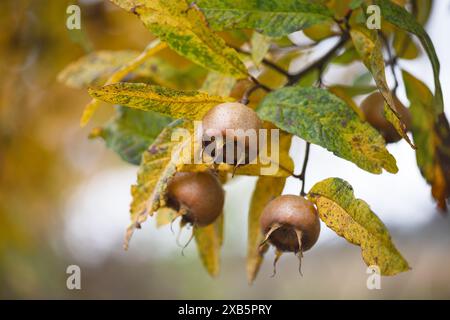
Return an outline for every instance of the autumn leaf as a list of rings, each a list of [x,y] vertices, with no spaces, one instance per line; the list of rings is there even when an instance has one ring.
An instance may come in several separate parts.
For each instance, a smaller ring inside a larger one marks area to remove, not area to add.
[[[119,82],[123,80],[128,74],[132,72],[138,68],[146,61],[151,57],[166,47],[165,43],[162,43],[157,39],[148,44],[144,51],[135,58],[122,65],[122,66],[109,77],[105,84],[106,85]],[[92,99],[86,106],[84,110],[79,124],[83,127],[89,122],[93,115],[100,105],[100,101],[96,99]]]
[[[215,72],[210,72],[204,82],[202,86],[201,91],[207,92],[209,95],[218,96],[229,96],[233,88],[236,83],[236,79],[232,77]]]
[[[139,227],[145,220],[160,208],[166,206],[166,191],[168,182],[176,172],[177,163],[182,160],[182,154],[185,147],[190,145],[191,141],[190,136],[186,137],[192,129],[192,122],[180,119],[173,122],[163,130],[154,142],[143,154],[141,163],[137,177],[137,183],[131,187],[132,201],[130,207],[131,223],[127,231],[124,247],[127,248],[130,239],[135,229]],[[172,141],[173,137],[179,133],[186,139]]]
[[[442,91],[439,78],[440,68],[439,60],[436,53],[433,43],[423,27],[410,13],[400,6],[399,6],[388,0],[376,0],[375,3],[380,7],[382,18],[401,29],[412,33],[418,37],[430,60],[433,68],[435,88],[435,114],[439,114],[443,112],[444,106]]]
[[[411,104],[409,109],[412,115],[412,128],[413,138],[418,147],[416,151],[416,158],[418,166],[424,178],[432,187],[432,194],[441,210],[447,210],[447,202],[450,195],[450,130],[449,123],[444,113],[435,117],[434,101],[432,93],[425,84],[406,71],[403,71],[403,75],[407,96]]]
[[[419,55],[419,49],[409,35],[405,32],[401,30],[397,30],[394,36],[393,45],[393,47],[398,57],[404,59],[416,59]]]
[[[200,227],[194,226],[193,229],[194,237],[196,242],[199,255],[204,266],[210,275],[214,277],[217,276],[220,270],[220,251],[223,241],[223,212],[217,219],[214,223],[204,227]]]
[[[398,171],[395,159],[387,150],[380,134],[368,124],[362,121],[356,113],[340,99],[323,89],[315,88],[287,87],[275,91],[267,95],[257,109],[258,115],[264,120],[272,122],[280,128],[309,142],[323,147],[340,157],[353,162],[361,168],[370,172],[380,174],[383,168],[388,171],[394,173]]]
[[[154,140],[164,128],[167,125],[172,121],[172,119],[154,112],[148,112],[119,106],[115,117],[102,128],[95,128],[91,134],[91,137],[101,137],[105,142],[107,147],[115,151],[124,160],[132,164],[139,165],[140,163],[142,154]]]
[[[393,244],[391,237],[387,229],[381,221],[370,209],[366,202],[355,198],[352,187],[344,180],[337,178],[329,178],[314,185],[308,194],[308,198],[316,204],[320,218],[325,224],[339,235],[351,243],[361,247],[362,255],[363,259],[367,266],[378,266],[382,275],[393,275],[410,269],[407,262]]]
[[[201,120],[206,113],[213,107],[221,103],[232,101],[234,99],[227,97],[211,96],[205,93],[196,91],[185,91],[144,84],[134,83],[118,83],[98,88],[93,88],[89,89],[89,94],[96,99],[115,104],[117,104],[142,110],[158,112],[173,118],[183,118],[193,120]]]
[[[355,47],[362,59],[364,63],[372,75],[380,92],[386,101],[385,114],[386,119],[392,124],[401,137],[403,137],[414,149],[415,147],[410,140],[407,134],[406,126],[396,109],[395,103],[390,90],[386,81],[385,72],[385,65],[382,50],[381,39],[375,31],[359,28],[353,28],[350,32]]]
[[[261,62],[264,58],[268,52],[270,48],[272,38],[259,33],[255,31],[253,34],[250,42],[251,46],[251,53],[252,59],[256,66],[259,66]]]
[[[99,51],[93,52],[71,63],[58,74],[58,81],[70,87],[78,89],[84,88],[90,86],[97,86],[102,85],[107,81],[109,76],[115,72],[125,64],[139,56],[139,51],[125,50],[121,51]]]
[[[324,6],[320,4],[305,0],[288,0],[280,1],[262,0],[264,1],[252,0],[241,1],[239,0],[197,0],[196,3],[204,13],[209,23],[214,30],[250,29],[254,29],[266,35],[274,37],[280,37],[298,31],[316,24],[332,21],[332,13]]]
[[[224,40],[210,30],[204,16],[195,5],[190,5],[190,1],[180,0],[154,0],[150,1],[142,0],[111,0],[112,2],[129,11],[137,15],[148,29],[156,36],[169,45],[174,51],[209,70],[220,72],[238,78],[247,78],[247,70],[235,50],[227,46]]]
[[[264,146],[259,149],[258,157],[254,163],[243,165],[236,167],[227,163],[213,164],[213,159],[201,151],[202,146],[200,141],[195,141],[191,155],[188,157],[188,161],[179,163],[177,167],[177,171],[200,172],[209,171],[213,166],[216,171],[223,173],[231,173],[235,175],[258,176],[287,177],[292,176],[294,169],[294,163],[289,154],[289,145],[286,144],[286,141],[291,139],[291,134],[275,129],[278,133],[278,140],[272,138],[272,131],[268,130],[266,139]]]

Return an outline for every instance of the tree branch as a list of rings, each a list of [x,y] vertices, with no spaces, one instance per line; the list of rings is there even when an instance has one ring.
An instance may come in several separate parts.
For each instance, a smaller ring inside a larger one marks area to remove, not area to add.
[[[288,80],[287,87],[295,84],[305,75],[311,71],[315,69],[322,69],[329,61],[345,44],[350,37],[347,31],[341,35],[340,39],[326,54],[304,69],[297,73],[288,76]]]

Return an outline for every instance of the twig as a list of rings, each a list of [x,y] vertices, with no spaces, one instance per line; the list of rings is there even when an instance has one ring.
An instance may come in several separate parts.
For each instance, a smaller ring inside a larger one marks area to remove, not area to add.
[[[250,79],[260,88],[261,88],[267,92],[269,92],[273,91],[272,89],[261,83],[254,77],[252,76],[250,76]]]
[[[310,148],[310,143],[306,141],[305,154],[302,169],[301,173],[298,175],[292,175],[296,178],[297,178],[302,181],[302,185],[300,195],[302,196],[306,196],[305,189],[306,171],[309,158]]]
[[[288,71],[283,68],[279,66],[275,63],[265,58],[263,58],[261,62],[263,64],[269,67],[283,75],[287,77],[289,76],[289,75]],[[252,54],[251,53],[243,49],[237,47],[233,47],[235,50],[241,53],[248,55]]]
[[[244,93],[240,101],[240,103],[247,105],[249,103],[249,99],[250,97],[256,90],[261,88],[261,84],[259,83],[255,83],[255,84],[247,89]]]
[[[311,71],[315,69],[323,69],[325,65],[336,53],[338,51],[343,47],[349,38],[349,34],[347,32],[343,33],[340,39],[326,54],[304,69],[297,73],[293,74],[288,77],[288,81],[287,86],[290,86],[295,84],[305,75]]]
[[[389,42],[386,36],[380,31],[379,34],[383,41],[388,55],[388,60],[392,75],[393,75],[394,81],[394,86],[392,90],[394,94],[395,95],[399,85],[399,82],[396,73],[397,57],[394,57],[390,47]]]

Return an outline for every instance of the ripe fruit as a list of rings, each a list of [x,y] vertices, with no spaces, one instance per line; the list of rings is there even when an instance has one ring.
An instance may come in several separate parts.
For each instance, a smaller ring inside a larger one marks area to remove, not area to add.
[[[259,131],[262,127],[262,123],[255,111],[243,104],[237,102],[218,104],[206,114],[203,119],[203,141],[206,141],[203,145],[207,154],[213,158],[220,159],[216,161],[235,165],[244,164],[248,164],[256,158],[258,151],[258,139]],[[254,134],[252,139],[249,134]]]
[[[320,221],[316,210],[314,206],[311,202],[300,196],[292,195],[282,195],[269,202],[267,206],[263,210],[260,222],[262,231],[265,236],[263,244],[267,241],[276,247],[278,252],[292,252],[296,253],[301,263],[302,253],[310,249],[316,242],[320,233]],[[275,266],[279,255],[278,253],[274,263],[274,274],[275,272]]]
[[[366,119],[373,127],[377,129],[384,138],[387,143],[397,142],[402,138],[397,132],[391,123],[386,120],[384,116],[384,99],[381,93],[375,92],[367,97],[361,104],[361,108],[366,117]],[[406,129],[409,130],[411,125],[411,116],[409,110],[401,102],[396,96],[393,96],[395,105],[397,110],[406,126]]]
[[[168,185],[168,206],[178,211],[182,214],[182,221],[186,223],[190,223],[196,226],[205,226],[213,223],[222,212],[224,201],[224,192],[218,179],[212,174],[208,172],[178,172],[170,181]]]

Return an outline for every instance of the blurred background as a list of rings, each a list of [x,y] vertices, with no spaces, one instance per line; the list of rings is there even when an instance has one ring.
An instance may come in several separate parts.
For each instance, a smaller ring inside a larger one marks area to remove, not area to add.
[[[245,267],[248,203],[256,179],[239,177],[227,184],[225,238],[220,276],[212,280],[202,266],[192,241],[183,257],[169,226],[157,230],[151,218],[135,235],[127,252],[122,249],[124,231],[129,222],[130,185],[135,182],[137,168],[123,162],[99,140],[87,140],[90,129],[101,124],[111,116],[113,107],[103,106],[89,128],[80,128],[79,121],[83,108],[90,99],[86,91],[70,89],[56,82],[57,74],[68,64],[91,50],[143,49],[152,37],[136,18],[103,1],[33,0],[1,0],[0,6],[0,299],[40,298],[91,299],[121,298],[156,299],[347,299],[401,299],[450,299],[450,222],[448,217],[438,212],[431,198],[429,186],[423,180],[416,165],[413,150],[403,141],[388,147],[396,158],[400,169],[398,174],[372,175],[316,146],[312,148],[307,177],[307,190],[316,181],[333,176],[344,178],[353,185],[357,197],[364,199],[387,225],[398,248],[412,266],[412,270],[394,277],[382,277],[380,290],[368,290],[366,284],[368,275],[358,247],[349,244],[324,226],[318,244],[303,257],[303,278],[298,273],[296,256],[285,254],[281,259],[275,277],[271,279],[273,252],[268,253],[255,283],[249,287],[246,280]],[[450,101],[450,43],[447,38],[450,27],[450,2],[436,0],[427,29],[434,43],[441,62],[441,79],[448,116]],[[326,76],[326,83],[350,84],[364,69],[359,63],[348,67],[331,67]],[[412,62],[400,61],[400,65],[433,87],[431,67],[426,57],[422,56]],[[80,4],[82,11],[82,31],[74,34],[66,29],[66,7],[71,4]],[[66,286],[66,268],[70,265],[79,265],[82,273],[82,290],[68,290]],[[300,167],[303,155],[303,142],[297,139],[290,152]],[[289,180],[284,193],[299,193],[298,180]],[[167,56],[182,62],[175,54],[168,52]],[[405,94],[401,88],[399,97],[406,103]],[[189,233],[183,231],[182,239],[187,240]]]

